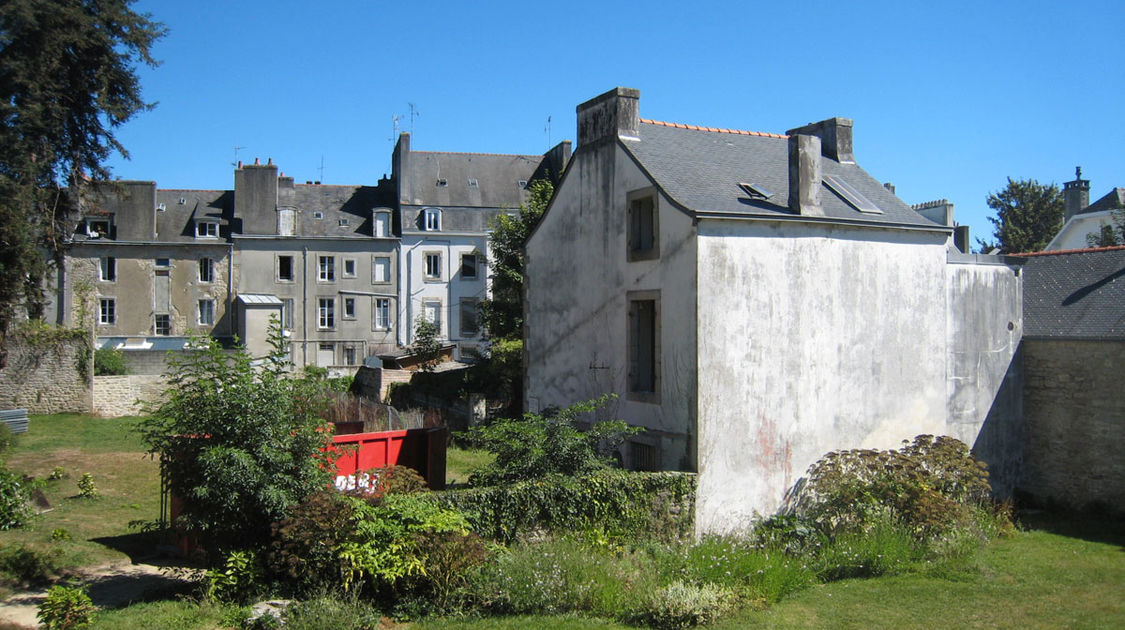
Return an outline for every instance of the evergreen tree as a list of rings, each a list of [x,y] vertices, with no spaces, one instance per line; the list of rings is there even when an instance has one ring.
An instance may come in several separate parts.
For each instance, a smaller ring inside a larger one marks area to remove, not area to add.
[[[1009,176],[1007,185],[1004,190],[988,195],[987,205],[996,212],[996,217],[988,217],[994,226],[994,242],[990,243],[979,239],[980,251],[986,253],[997,248],[1004,254],[1039,251],[1045,248],[1062,226],[1064,213],[1064,201],[1061,193],[1055,184],[1042,185],[1034,180],[1012,180]]]
[[[81,209],[83,188],[88,179],[108,179],[109,173],[104,164],[114,150],[128,157],[113,130],[150,106],[142,100],[136,64],[158,65],[149,52],[154,42],[165,33],[162,25],[130,10],[131,0],[0,0],[0,275],[0,368],[4,365],[3,339],[22,305],[31,317],[43,316],[43,280],[51,265],[60,263],[75,213]]]

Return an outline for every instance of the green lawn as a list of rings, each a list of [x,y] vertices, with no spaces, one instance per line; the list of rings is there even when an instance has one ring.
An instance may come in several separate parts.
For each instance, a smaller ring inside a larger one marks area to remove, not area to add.
[[[463,484],[467,482],[469,475],[473,470],[491,462],[494,456],[487,451],[479,449],[469,449],[452,446],[447,449],[446,479],[447,485]]]

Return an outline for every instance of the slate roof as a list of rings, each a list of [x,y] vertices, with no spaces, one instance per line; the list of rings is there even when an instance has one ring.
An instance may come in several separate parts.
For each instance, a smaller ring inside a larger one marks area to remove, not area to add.
[[[376,187],[364,186],[308,185],[297,184],[291,188],[279,188],[278,207],[295,207],[299,213],[296,228],[296,236],[315,237],[371,237],[373,233],[373,209],[377,207],[390,207],[394,197],[388,198]],[[316,213],[320,213],[322,218],[316,219]]]
[[[526,192],[519,182],[530,180],[545,157],[541,155],[522,155],[426,152],[411,151],[401,176],[400,202],[404,206],[421,206],[477,208],[517,208],[526,199]],[[445,185],[438,185],[439,180],[443,180]]]
[[[796,215],[788,207],[788,139],[781,135],[688,126],[641,119],[639,141],[625,140],[619,141],[670,198],[686,210],[697,215],[713,214],[776,218]],[[942,229],[940,225],[917,213],[856,164],[843,164],[825,156],[822,160],[822,174],[843,178],[882,210],[883,214],[861,213],[824,185],[821,192],[821,203],[826,217],[834,220]],[[753,184],[772,193],[767,200],[754,200],[738,186],[740,182]]]
[[[1107,248],[1042,252],[1027,255],[1027,260],[1023,267],[1024,285],[1024,336],[1031,337],[1093,339],[1125,339],[1125,246]]]
[[[229,191],[203,190],[157,189],[156,194],[157,207],[163,204],[164,209],[156,212],[156,224],[157,240],[161,242],[197,242],[209,240],[196,238],[196,222],[205,219],[214,220],[220,223],[220,239],[229,236],[231,214],[233,210],[233,193]],[[181,205],[180,199],[185,200]]]
[[[1125,188],[1115,188],[1077,214],[1084,214],[1121,208],[1125,207]]]

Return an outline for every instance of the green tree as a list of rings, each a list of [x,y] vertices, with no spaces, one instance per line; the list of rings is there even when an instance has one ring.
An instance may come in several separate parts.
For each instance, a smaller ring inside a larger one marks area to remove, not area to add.
[[[113,130],[152,105],[143,102],[135,69],[138,63],[157,65],[149,50],[164,33],[164,26],[130,10],[131,0],[0,0],[0,148],[0,296],[0,368],[5,364],[4,338],[22,305],[32,318],[43,316],[43,282],[51,265],[61,262],[73,215],[82,208],[83,190],[88,179],[105,180],[111,175],[104,164],[113,150],[128,156]]]
[[[287,508],[331,483],[330,467],[322,450],[328,443],[331,433],[316,415],[322,393],[311,380],[289,378],[289,365],[276,319],[271,329],[272,354],[257,365],[243,348],[227,353],[212,338],[196,342],[197,349],[173,359],[164,400],[138,428],[150,452],[161,454],[161,468],[173,494],[183,499],[183,511],[175,524],[198,537],[214,560],[230,550],[261,548],[269,538],[270,524],[283,518]]]
[[[441,359],[442,344],[439,335],[438,325],[422,317],[415,321],[414,336],[414,343],[412,347],[412,353],[419,358],[422,371],[431,372]]]
[[[1004,254],[1039,251],[1046,247],[1062,226],[1064,213],[1064,202],[1060,191],[1054,184],[1042,185],[1034,180],[1012,180],[1009,176],[1007,186],[999,192],[990,194],[987,199],[988,206],[996,212],[996,217],[988,217],[994,228],[994,242],[989,242],[978,239],[981,252],[987,252],[997,248]]]
[[[1112,210],[1112,220],[1110,224],[1103,224],[1098,233],[1092,233],[1087,235],[1087,244],[1091,247],[1107,247],[1121,245],[1125,245],[1125,208],[1118,207]]]
[[[523,314],[523,290],[525,279],[525,263],[524,250],[527,240],[546,209],[554,190],[552,182],[540,178],[528,184],[528,199],[521,206],[517,215],[500,214],[493,223],[490,239],[492,283],[492,297],[481,305],[481,321],[493,339],[522,339]]]

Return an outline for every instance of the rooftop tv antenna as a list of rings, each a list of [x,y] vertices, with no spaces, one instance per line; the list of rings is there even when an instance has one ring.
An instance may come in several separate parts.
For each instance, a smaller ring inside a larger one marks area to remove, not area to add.
[[[392,142],[396,141],[400,133],[399,122],[403,116],[399,114],[392,115],[392,136],[390,140]]]
[[[319,170],[319,183],[324,183],[324,156],[322,153],[321,160]]]
[[[408,103],[410,110],[410,133],[413,138],[414,132],[414,120],[416,117],[420,117],[420,113],[417,110],[415,104],[411,102],[412,103]]]
[[[238,164],[237,155],[240,150],[247,147],[241,146],[233,146],[234,156],[234,160],[231,164],[231,166],[237,168]]]
[[[551,139],[551,126],[552,118],[549,114],[546,121],[545,131],[547,135],[548,139],[548,148],[552,146]]]

